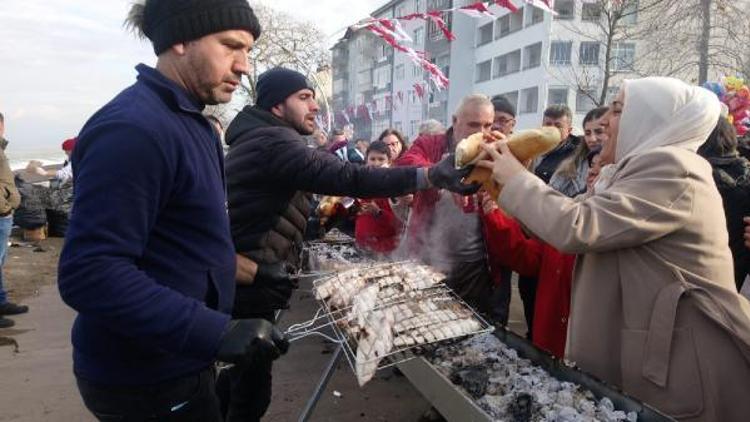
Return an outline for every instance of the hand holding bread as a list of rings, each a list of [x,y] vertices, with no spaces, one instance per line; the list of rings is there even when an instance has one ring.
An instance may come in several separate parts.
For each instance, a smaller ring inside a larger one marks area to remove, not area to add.
[[[461,167],[476,164],[475,168],[465,181],[465,183],[481,183],[492,198],[496,199],[500,192],[502,186],[511,176],[524,169],[522,162],[526,162],[550,151],[557,147],[562,140],[560,131],[554,127],[545,127],[538,129],[520,131],[512,135],[509,140],[505,141],[506,137],[497,131],[489,134],[478,133],[470,136],[460,142],[456,149],[456,166]]]

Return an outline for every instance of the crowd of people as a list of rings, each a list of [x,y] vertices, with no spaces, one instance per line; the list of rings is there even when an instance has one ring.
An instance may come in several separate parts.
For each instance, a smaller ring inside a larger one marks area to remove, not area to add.
[[[557,357],[573,360],[583,369],[678,419],[743,421],[750,409],[743,396],[750,388],[750,303],[738,293],[750,269],[750,232],[744,219],[750,216],[750,163],[738,153],[738,142],[713,93],[674,79],[653,77],[626,81],[611,106],[593,109],[583,118],[582,136],[574,135],[572,111],[565,105],[549,105],[538,125],[557,127],[563,139],[555,149],[530,162],[520,163],[508,149],[507,139],[517,132],[515,107],[506,97],[471,94],[461,100],[447,129],[438,121],[425,121],[412,141],[395,129],[387,129],[374,139],[356,139],[347,127],[326,133],[315,124],[319,108],[314,88],[302,73],[275,67],[258,76],[255,103],[242,109],[226,128],[219,119],[204,114],[204,106],[228,103],[249,68],[247,56],[263,31],[247,0],[208,1],[149,0],[131,9],[127,24],[153,44],[157,66],[137,65],[138,79],[92,116],[69,146],[71,165],[51,174],[34,163],[28,170],[43,176],[74,179],[74,205],[59,265],[59,290],[64,301],[78,312],[72,333],[74,374],[85,406],[100,420],[260,421],[272,399],[272,365],[290,346],[276,326],[276,312],[289,306],[304,239],[319,234],[315,203],[323,196],[352,197],[354,206],[346,207],[357,246],[379,258],[410,257],[445,272],[447,285],[471,305],[500,325],[508,325],[512,272],[516,273],[530,341]],[[481,131],[488,138],[479,167],[488,169],[502,190],[498,198],[463,180],[472,168],[456,169],[454,155],[457,142]],[[0,197],[0,236],[20,198],[1,167],[0,180],[7,194]],[[0,279],[0,315],[27,310],[6,300]],[[217,374],[215,362],[233,364]]]

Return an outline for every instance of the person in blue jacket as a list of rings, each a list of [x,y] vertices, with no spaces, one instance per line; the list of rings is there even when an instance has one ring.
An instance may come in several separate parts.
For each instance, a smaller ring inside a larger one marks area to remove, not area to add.
[[[155,69],[139,64],[137,82],[123,91],[91,117],[82,130],[72,157],[75,191],[73,211],[59,265],[59,289],[63,300],[78,312],[72,332],[74,373],[85,405],[99,420],[220,421],[221,417],[215,392],[213,364],[215,360],[246,365],[271,361],[286,351],[288,343],[269,321],[257,319],[231,319],[237,263],[227,215],[223,155],[219,138],[202,112],[205,105],[229,102],[243,75],[249,71],[247,56],[262,29],[247,0],[148,0],[132,7],[127,23],[151,41],[158,59]]]

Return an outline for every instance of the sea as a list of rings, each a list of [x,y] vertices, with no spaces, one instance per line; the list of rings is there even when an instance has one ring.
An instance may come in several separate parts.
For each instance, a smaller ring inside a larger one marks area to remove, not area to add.
[[[55,148],[27,148],[25,149],[17,148],[11,143],[6,151],[6,155],[8,159],[11,170],[20,170],[26,168],[29,162],[33,160],[39,161],[46,165],[62,164],[66,159],[66,155],[59,147]]]

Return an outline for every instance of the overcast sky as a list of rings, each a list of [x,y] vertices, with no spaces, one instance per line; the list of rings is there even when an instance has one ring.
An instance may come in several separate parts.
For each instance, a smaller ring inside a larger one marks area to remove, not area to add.
[[[121,27],[131,0],[2,0],[0,10],[0,110],[6,117],[6,138],[12,141],[7,151],[10,157],[26,156],[40,150],[58,148],[63,139],[76,135],[89,116],[120,91],[134,82],[136,73],[134,67],[139,61],[154,66],[155,58],[149,44],[134,37]],[[339,36],[344,27],[366,16],[387,0],[316,0],[273,0],[269,4],[298,18],[313,21],[330,37],[329,42]]]

